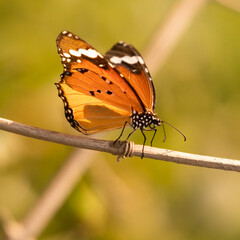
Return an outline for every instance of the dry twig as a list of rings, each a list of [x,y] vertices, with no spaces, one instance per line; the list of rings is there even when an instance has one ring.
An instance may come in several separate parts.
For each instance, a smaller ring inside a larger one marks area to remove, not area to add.
[[[0,129],[19,134],[26,136],[43,140],[62,144],[74,147],[82,148],[106,152],[116,155],[125,155],[126,147],[130,148],[127,142],[122,142],[119,146],[114,145],[112,141],[102,140],[90,138],[75,136],[33,127],[15,122],[1,118],[0,119]],[[146,146],[144,152],[145,158],[151,158],[157,160],[162,160],[177,163],[190,165],[211,168],[226,170],[236,171],[240,171],[240,161],[236,160],[221,158],[205,156],[187,153],[180,152],[171,150],[150,147]],[[142,145],[132,145],[131,149],[127,151],[131,153],[132,156],[141,156],[142,152]]]

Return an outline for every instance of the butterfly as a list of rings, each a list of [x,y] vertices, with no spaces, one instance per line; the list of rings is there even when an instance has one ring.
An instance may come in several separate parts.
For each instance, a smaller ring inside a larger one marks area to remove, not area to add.
[[[115,44],[104,56],[86,42],[74,34],[68,31],[62,31],[57,38],[57,48],[64,69],[59,83],[55,83],[57,87],[59,96],[64,103],[65,115],[68,121],[72,127],[84,134],[91,134],[108,130],[122,128],[122,132],[116,141],[120,139],[127,124],[134,129],[128,136],[127,140],[133,132],[140,128],[144,138],[142,153],[142,158],[144,155],[144,149],[146,138],[144,131],[154,131],[151,142],[151,146],[157,130],[156,127],[162,125],[163,121],[154,113],[156,98],[154,86],[148,69],[141,55],[133,46],[121,41]]]

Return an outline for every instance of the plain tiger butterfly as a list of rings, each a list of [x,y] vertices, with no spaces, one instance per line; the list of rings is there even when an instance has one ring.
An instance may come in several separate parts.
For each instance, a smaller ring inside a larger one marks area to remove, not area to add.
[[[121,137],[127,124],[131,126],[133,130],[128,137],[139,128],[143,134],[144,138],[142,153],[143,158],[146,139],[144,131],[155,131],[151,141],[151,145],[157,131],[156,127],[162,125],[163,121],[154,113],[156,96],[153,83],[148,69],[141,55],[133,46],[121,41],[114,45],[104,56],[83,40],[76,35],[68,31],[62,31],[57,39],[57,47],[62,63],[64,70],[61,76],[60,82],[55,84],[57,85],[59,97],[63,100],[66,117],[72,127],[84,134],[90,134],[113,129],[123,128],[119,137],[116,141]]]

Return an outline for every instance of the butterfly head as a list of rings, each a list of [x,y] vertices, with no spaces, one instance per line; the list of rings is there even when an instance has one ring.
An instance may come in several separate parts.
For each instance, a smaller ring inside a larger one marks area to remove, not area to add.
[[[161,121],[159,117],[158,119],[158,117],[154,112],[152,115],[152,123],[148,126],[152,129],[155,129],[157,125],[158,126],[161,126],[162,119]]]

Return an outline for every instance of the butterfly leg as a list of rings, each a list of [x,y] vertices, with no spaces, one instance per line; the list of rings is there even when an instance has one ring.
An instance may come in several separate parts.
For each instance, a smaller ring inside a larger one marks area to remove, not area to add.
[[[144,133],[142,128],[140,128],[140,129],[142,133],[144,138],[142,150],[142,153],[141,160],[144,156],[144,149],[146,141],[146,137]]]
[[[154,133],[150,143],[151,145],[152,148],[152,144],[154,139],[157,132],[157,129],[151,129],[154,130]]]
[[[134,129],[128,136],[126,140],[130,139],[128,138],[138,129]]]
[[[154,133],[150,143],[151,145],[152,148],[152,144],[154,139],[157,132],[157,129],[143,129],[146,131],[154,131]]]
[[[126,125],[128,122],[125,122],[125,123],[121,132],[119,136],[114,142],[114,144],[120,139],[123,134],[123,133],[125,129]]]

